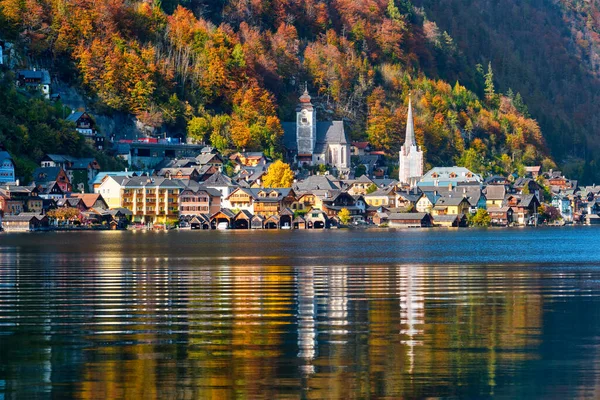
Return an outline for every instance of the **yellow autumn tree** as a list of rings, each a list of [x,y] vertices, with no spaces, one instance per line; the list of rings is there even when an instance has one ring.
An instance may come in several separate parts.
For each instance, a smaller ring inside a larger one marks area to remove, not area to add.
[[[288,188],[292,185],[294,178],[294,174],[291,169],[289,165],[279,160],[273,163],[269,168],[266,175],[264,176],[263,183],[264,187],[273,188]]]
[[[351,217],[350,211],[346,208],[342,208],[338,214],[338,217],[340,221],[343,225],[347,225],[350,221]]]

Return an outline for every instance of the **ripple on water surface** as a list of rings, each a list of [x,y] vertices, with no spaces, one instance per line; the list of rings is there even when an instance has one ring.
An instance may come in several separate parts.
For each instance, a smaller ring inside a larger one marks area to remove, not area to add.
[[[600,234],[588,229],[555,230],[282,232],[154,233],[131,232],[0,236],[0,396],[26,398],[308,398],[387,398],[460,397],[553,398],[598,397],[600,318],[600,256],[597,245]]]

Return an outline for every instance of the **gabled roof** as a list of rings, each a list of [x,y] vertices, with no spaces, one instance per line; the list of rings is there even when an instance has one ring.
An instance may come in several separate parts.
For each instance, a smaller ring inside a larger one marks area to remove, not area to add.
[[[435,204],[436,207],[443,206],[456,206],[460,205],[463,201],[465,201],[470,204],[467,198],[460,196],[455,196],[451,197],[440,197]]]
[[[24,79],[38,79],[40,80],[42,84],[50,84],[51,82],[50,75],[48,71],[44,70],[19,70],[18,72],[18,76],[23,78]]]
[[[219,211],[210,216],[210,219],[212,219],[217,215],[220,213],[221,213],[228,217],[229,218],[233,218],[237,215],[231,210],[226,208],[221,208]]]
[[[121,185],[124,188],[146,188],[144,187],[167,189],[180,189],[184,187],[181,181],[175,180],[167,179],[163,177],[152,177],[142,176],[140,177],[130,177],[125,179]]]
[[[56,180],[62,170],[62,167],[39,167],[34,170],[33,176],[33,180],[37,183],[41,183],[53,181],[57,181]]]
[[[486,198],[489,200],[502,200],[505,198],[506,192],[506,187],[503,185],[488,185],[485,190],[486,190]]]
[[[75,193],[71,195],[71,196],[75,198],[80,198],[87,209],[92,208],[97,201],[102,200],[106,205],[106,203],[102,197],[101,194],[89,193]]]
[[[77,158],[66,155],[52,154],[48,154],[42,159],[45,160],[50,160],[56,163],[74,162]]]
[[[338,182],[335,181],[334,178],[328,175],[311,175],[307,179],[294,183],[293,187],[295,190],[300,191],[323,190],[338,190],[341,188]]]
[[[363,150],[369,147],[369,142],[352,142],[351,145],[359,149],[363,149]]]
[[[438,215],[434,217],[433,218],[435,222],[455,222],[456,220],[460,220],[464,218],[465,214],[460,213],[462,214],[452,214]]]
[[[98,169],[99,167],[92,166],[95,162],[97,165],[97,161],[93,158],[81,158],[75,160],[70,168],[71,169],[87,169],[91,167],[92,168]]]
[[[394,188],[392,187],[385,187],[377,190],[371,193],[365,194],[364,197],[373,197],[386,196],[393,195],[394,193]]]
[[[0,164],[4,162],[6,160],[11,160],[12,162],[12,157],[10,155],[7,151],[0,151]]]
[[[215,160],[222,163],[222,159],[217,154],[207,153],[202,153],[196,157],[196,161],[201,165],[204,165],[211,162],[216,162],[212,159],[217,159]]]
[[[85,114],[87,113],[83,112],[72,112],[66,119],[66,121],[75,122],[76,122]]]
[[[165,176],[168,175],[166,174],[177,175],[180,171],[182,175],[189,176],[193,174],[195,172],[197,172],[196,168],[192,167],[187,167],[189,168],[162,168],[157,174],[157,176]]]
[[[205,185],[218,186],[236,186],[232,180],[228,177],[220,172],[217,172],[213,174],[204,182]]]
[[[374,182],[365,175],[363,175],[356,179],[355,179],[353,183],[366,183],[373,184]]]
[[[241,217],[245,219],[251,220],[253,216],[254,215],[247,210],[240,210],[234,217],[236,220]]]
[[[114,178],[124,178],[136,176],[141,176],[146,172],[142,171],[107,171],[103,172],[99,172],[96,176],[92,182],[92,184],[100,184],[106,176],[109,176],[118,181],[118,180]]]
[[[328,144],[348,144],[348,140],[345,133],[343,121],[325,121],[323,122],[317,122],[316,127],[317,134],[314,153],[324,153]],[[296,126],[296,122],[283,122],[282,126],[284,130],[284,146],[289,150],[297,150]]]

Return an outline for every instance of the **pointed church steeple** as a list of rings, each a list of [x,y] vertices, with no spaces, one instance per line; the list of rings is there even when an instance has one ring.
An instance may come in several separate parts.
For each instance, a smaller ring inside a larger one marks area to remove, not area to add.
[[[409,94],[409,101],[405,141],[400,150],[399,165],[399,181],[403,184],[414,188],[418,181],[423,174],[423,154],[421,150],[417,145],[415,139],[414,124],[412,108],[412,99]]]
[[[408,150],[412,146],[416,145],[415,141],[414,126],[412,108],[412,100],[410,96],[409,97],[408,113],[406,131],[406,136],[404,145]]]

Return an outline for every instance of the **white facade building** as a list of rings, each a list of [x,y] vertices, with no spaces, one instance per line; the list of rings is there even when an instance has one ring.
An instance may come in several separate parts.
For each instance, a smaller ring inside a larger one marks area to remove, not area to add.
[[[399,180],[401,184],[408,185],[413,188],[420,179],[423,174],[423,153],[420,147],[416,145],[414,130],[414,126],[411,100],[409,100],[408,114],[406,132],[406,136],[404,144],[401,148],[399,156]]]
[[[350,155],[350,143],[345,133],[343,121],[317,121],[316,110],[306,89],[299,101],[296,111],[296,122],[283,123],[284,133],[284,142],[289,158],[294,160],[298,165],[329,165],[336,168],[341,172],[348,172],[351,164]]]

